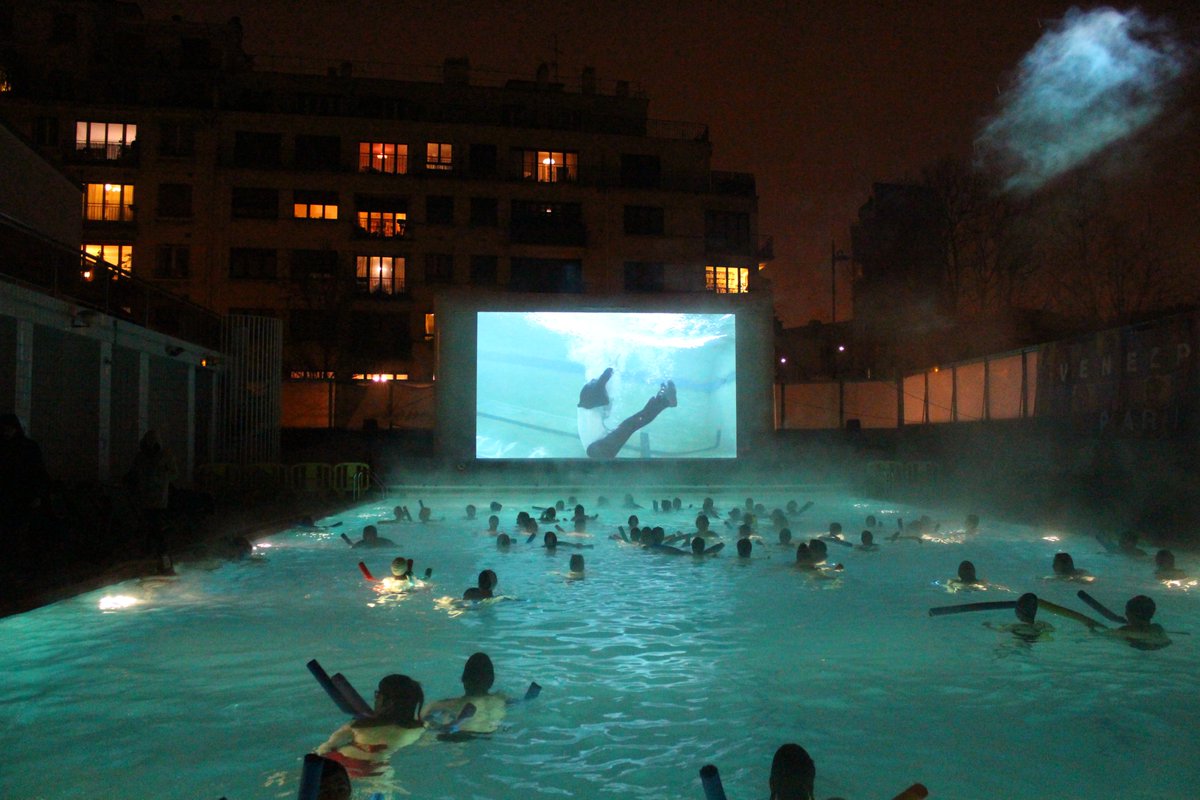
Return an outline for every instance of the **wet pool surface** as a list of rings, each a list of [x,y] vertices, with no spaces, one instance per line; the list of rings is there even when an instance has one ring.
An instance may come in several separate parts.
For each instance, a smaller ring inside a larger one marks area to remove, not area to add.
[[[4,709],[0,795],[9,800],[112,797],[294,798],[301,759],[346,720],[304,668],[310,657],[345,675],[368,698],[380,676],[398,671],[421,681],[427,701],[460,694],[461,664],[475,650],[489,653],[496,666],[496,689],[518,697],[535,680],[545,688],[537,699],[511,708],[502,729],[486,740],[448,743],[430,737],[393,755],[394,781],[387,785],[356,784],[356,797],[474,798],[557,797],[700,798],[698,770],[705,762],[718,764],[730,799],[765,796],[772,753],[783,741],[801,742],[817,762],[817,797],[889,798],[918,779],[945,798],[1192,798],[1200,777],[1192,736],[1200,700],[1197,672],[1197,589],[1155,582],[1152,562],[1109,555],[1095,540],[1072,531],[1035,529],[984,519],[976,536],[957,535],[964,513],[857,500],[842,491],[798,488],[755,495],[769,510],[793,500],[815,504],[788,522],[796,540],[816,536],[836,519],[855,541],[867,514],[879,517],[878,552],[828,546],[845,570],[817,580],[793,569],[794,550],[775,545],[775,532],[765,525],[749,562],[735,557],[732,532],[715,522],[729,544],[717,557],[700,559],[651,553],[607,538],[631,512],[581,491],[579,499],[601,518],[589,525],[591,549],[549,552],[522,537],[504,553],[484,531],[489,499],[502,500],[501,529],[513,533],[516,511],[563,497],[553,491],[425,494],[435,521],[379,526],[396,547],[352,551],[342,540],[406,503],[416,516],[416,493],[357,508],[324,521],[341,527],[273,536],[252,562],[182,570],[178,580],[129,582],[0,621],[0,703]],[[1011,610],[928,617],[930,606],[1015,598],[1024,590],[1096,617],[1074,594],[1082,585],[1045,579],[1059,549],[1098,578],[1083,588],[1118,611],[1132,594],[1150,594],[1174,645],[1140,652],[1061,617],[1038,615],[1056,627],[1051,639],[1030,645],[982,624],[1015,622]],[[361,558],[378,576],[398,554],[434,570],[430,588],[383,602],[356,568]],[[501,600],[464,608],[443,598],[459,597],[484,567],[498,572]],[[941,586],[964,558],[974,561],[981,578],[1009,589],[950,595]],[[669,531],[690,529],[704,495],[691,491],[678,512],[635,511]],[[885,541],[901,517],[910,521],[925,512],[943,524],[927,541]],[[576,551],[586,558],[585,578],[571,580],[567,564]],[[723,513],[746,497],[741,490],[714,494]],[[134,598],[128,608],[102,611],[103,597]],[[478,522],[463,519],[466,502],[480,506]],[[1195,574],[1193,560],[1179,553],[1179,566]]]

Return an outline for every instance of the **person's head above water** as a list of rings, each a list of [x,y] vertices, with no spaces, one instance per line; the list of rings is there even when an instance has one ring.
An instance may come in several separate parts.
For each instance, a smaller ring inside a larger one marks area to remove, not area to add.
[[[968,560],[963,560],[958,567],[957,574],[959,581],[966,583],[973,583],[977,582],[976,570],[974,564]]]
[[[1038,608],[1038,598],[1033,593],[1025,593],[1018,598],[1015,608],[1015,612],[1018,619],[1021,623],[1031,624],[1035,622],[1036,615]]]
[[[508,535],[504,533],[500,533],[497,537],[496,541],[497,547],[503,548],[507,547],[511,545],[511,539]]]
[[[796,513],[798,509],[797,501],[793,500],[788,500],[785,507],[788,514],[792,514]]]
[[[476,515],[476,507],[472,504],[467,504],[465,511],[467,519],[474,519]]]
[[[873,545],[873,533],[868,530],[863,530],[860,535],[861,541],[862,546],[869,546]]]
[[[691,541],[691,550],[694,555],[700,555],[704,553],[705,549],[705,541],[701,536],[696,536]]]
[[[737,541],[737,553],[740,558],[750,558],[752,551],[752,541],[748,538],[742,538]]]
[[[1138,595],[1127,601],[1125,608],[1125,615],[1130,625],[1148,625],[1156,612],[1156,603],[1146,595]]]
[[[804,748],[797,744],[790,743],[780,746],[773,757],[769,781],[770,800],[812,800],[815,781],[815,765],[811,757]]]
[[[781,545],[789,545],[792,539],[792,532],[786,527],[780,530],[778,534],[778,540]]]
[[[796,553],[796,563],[802,565],[810,565],[813,563],[809,545],[806,543],[800,543],[797,548]]]
[[[1065,552],[1055,553],[1052,564],[1053,571],[1057,575],[1072,575],[1076,571],[1074,565],[1072,556]]]
[[[495,588],[498,582],[498,578],[495,572],[489,569],[485,569],[478,574],[477,581],[477,585],[479,589],[490,591]]]
[[[378,532],[375,525],[368,525],[364,527],[362,534],[362,540],[369,542],[374,541],[378,539]]]
[[[500,502],[496,501],[491,501],[489,508],[490,511],[494,513],[501,511],[503,506]]]
[[[826,559],[828,554],[828,549],[826,544],[822,541],[818,539],[814,539],[809,542],[808,547],[814,563],[818,563]]]
[[[876,517],[873,515],[867,515],[865,522],[868,527],[876,527],[877,523]]]
[[[570,556],[569,567],[571,573],[582,574],[585,569],[584,557],[580,554],[574,554]]]
[[[544,547],[548,549],[555,549],[558,542],[556,534],[552,531],[547,531],[544,536]]]
[[[1175,569],[1175,558],[1171,550],[1165,549],[1160,549],[1155,556],[1155,563],[1158,570],[1166,570]]]
[[[488,519],[488,531],[497,531],[499,523],[499,518],[496,514],[491,514]]]
[[[832,522],[829,526],[829,535],[836,537],[840,537],[842,533],[843,529],[841,524],[837,522]]]
[[[401,578],[411,574],[411,562],[407,559],[403,557],[397,557],[391,562],[390,569],[393,576],[397,578]]]
[[[418,720],[424,698],[422,689],[416,681],[406,675],[392,674],[382,678],[376,691],[374,717],[397,723],[410,723]]]
[[[494,682],[494,666],[489,656],[481,652],[477,652],[468,658],[463,670],[461,678],[465,693],[470,696],[487,694]]]
[[[631,514],[627,519],[627,523],[629,527],[637,527],[640,521],[636,514]]]
[[[704,532],[709,530],[710,524],[709,518],[703,513],[696,516],[695,525],[698,531]]]

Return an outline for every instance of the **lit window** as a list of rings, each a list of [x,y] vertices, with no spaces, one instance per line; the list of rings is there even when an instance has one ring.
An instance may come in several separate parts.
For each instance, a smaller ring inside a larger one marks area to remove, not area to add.
[[[706,290],[718,293],[745,293],[749,291],[749,268],[742,267],[706,266]]]
[[[133,144],[137,136],[137,126],[133,124],[77,121],[76,151],[83,151],[96,158],[106,160],[119,160]]]
[[[359,142],[359,172],[374,172],[388,174],[403,174],[407,173],[408,148],[406,144],[371,142]]]
[[[405,236],[406,220],[407,216],[405,212],[369,211],[357,211],[357,226],[364,233],[372,237],[387,238],[399,238]]]
[[[331,192],[295,191],[294,196],[294,217],[298,219],[331,220],[338,220],[337,193]]]
[[[83,248],[86,255],[98,261],[106,262],[113,270],[122,275],[132,275],[132,245],[126,244],[85,244]],[[85,265],[85,273],[89,270],[89,266]],[[85,274],[87,281],[92,279]]]
[[[452,152],[452,144],[448,143],[444,143],[428,142],[426,150],[426,169],[433,170],[451,170],[453,165]]]
[[[436,313],[426,313],[424,330],[426,340],[432,340],[436,332]]]
[[[377,294],[393,295],[402,293],[405,288],[405,261],[404,257],[382,256],[358,256],[356,260],[356,278],[359,291]]]
[[[134,217],[133,199],[134,195],[134,186],[125,184],[110,184],[88,183],[85,187],[84,219],[95,221],[133,221]]]
[[[539,182],[576,182],[578,173],[577,168],[578,153],[573,152],[534,150],[525,150],[523,156],[522,178],[526,180],[535,180]]]

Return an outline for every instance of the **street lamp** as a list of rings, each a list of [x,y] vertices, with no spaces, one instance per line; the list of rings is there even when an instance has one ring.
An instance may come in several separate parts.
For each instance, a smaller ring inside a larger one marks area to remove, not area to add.
[[[843,252],[837,249],[834,240],[831,239],[831,254],[830,259],[831,281],[831,291],[832,317],[831,322],[836,323],[837,319],[836,264],[841,261],[847,261],[851,258]]]

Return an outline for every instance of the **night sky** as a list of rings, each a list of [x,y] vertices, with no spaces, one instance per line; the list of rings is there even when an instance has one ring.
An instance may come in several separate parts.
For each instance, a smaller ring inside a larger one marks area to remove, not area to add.
[[[146,16],[218,22],[240,15],[248,53],[430,66],[454,56],[467,56],[474,67],[532,78],[538,63],[557,61],[560,76],[574,80],[584,65],[595,66],[600,81],[628,80],[648,96],[652,118],[708,123],[714,148],[713,169],[755,173],[760,196],[760,233],[775,237],[776,260],[770,267],[779,317],[789,326],[829,316],[829,252],[831,239],[848,251],[850,225],[874,182],[918,178],[922,166],[943,155],[968,156],[974,139],[1023,56],[1072,5],[1031,0],[927,2],[844,0],[840,2],[666,2],[661,0],[578,2],[323,0],[141,0]],[[1200,2],[1141,3],[1148,15],[1172,19],[1181,39],[1200,40]],[[1171,130],[1159,134],[1156,149],[1177,147],[1200,126],[1175,101],[1164,116]],[[839,320],[849,316],[848,292],[839,291]],[[1187,175],[1198,176],[1194,145],[1190,151]],[[1188,179],[1193,204],[1197,184]],[[397,78],[413,74],[397,68]]]

